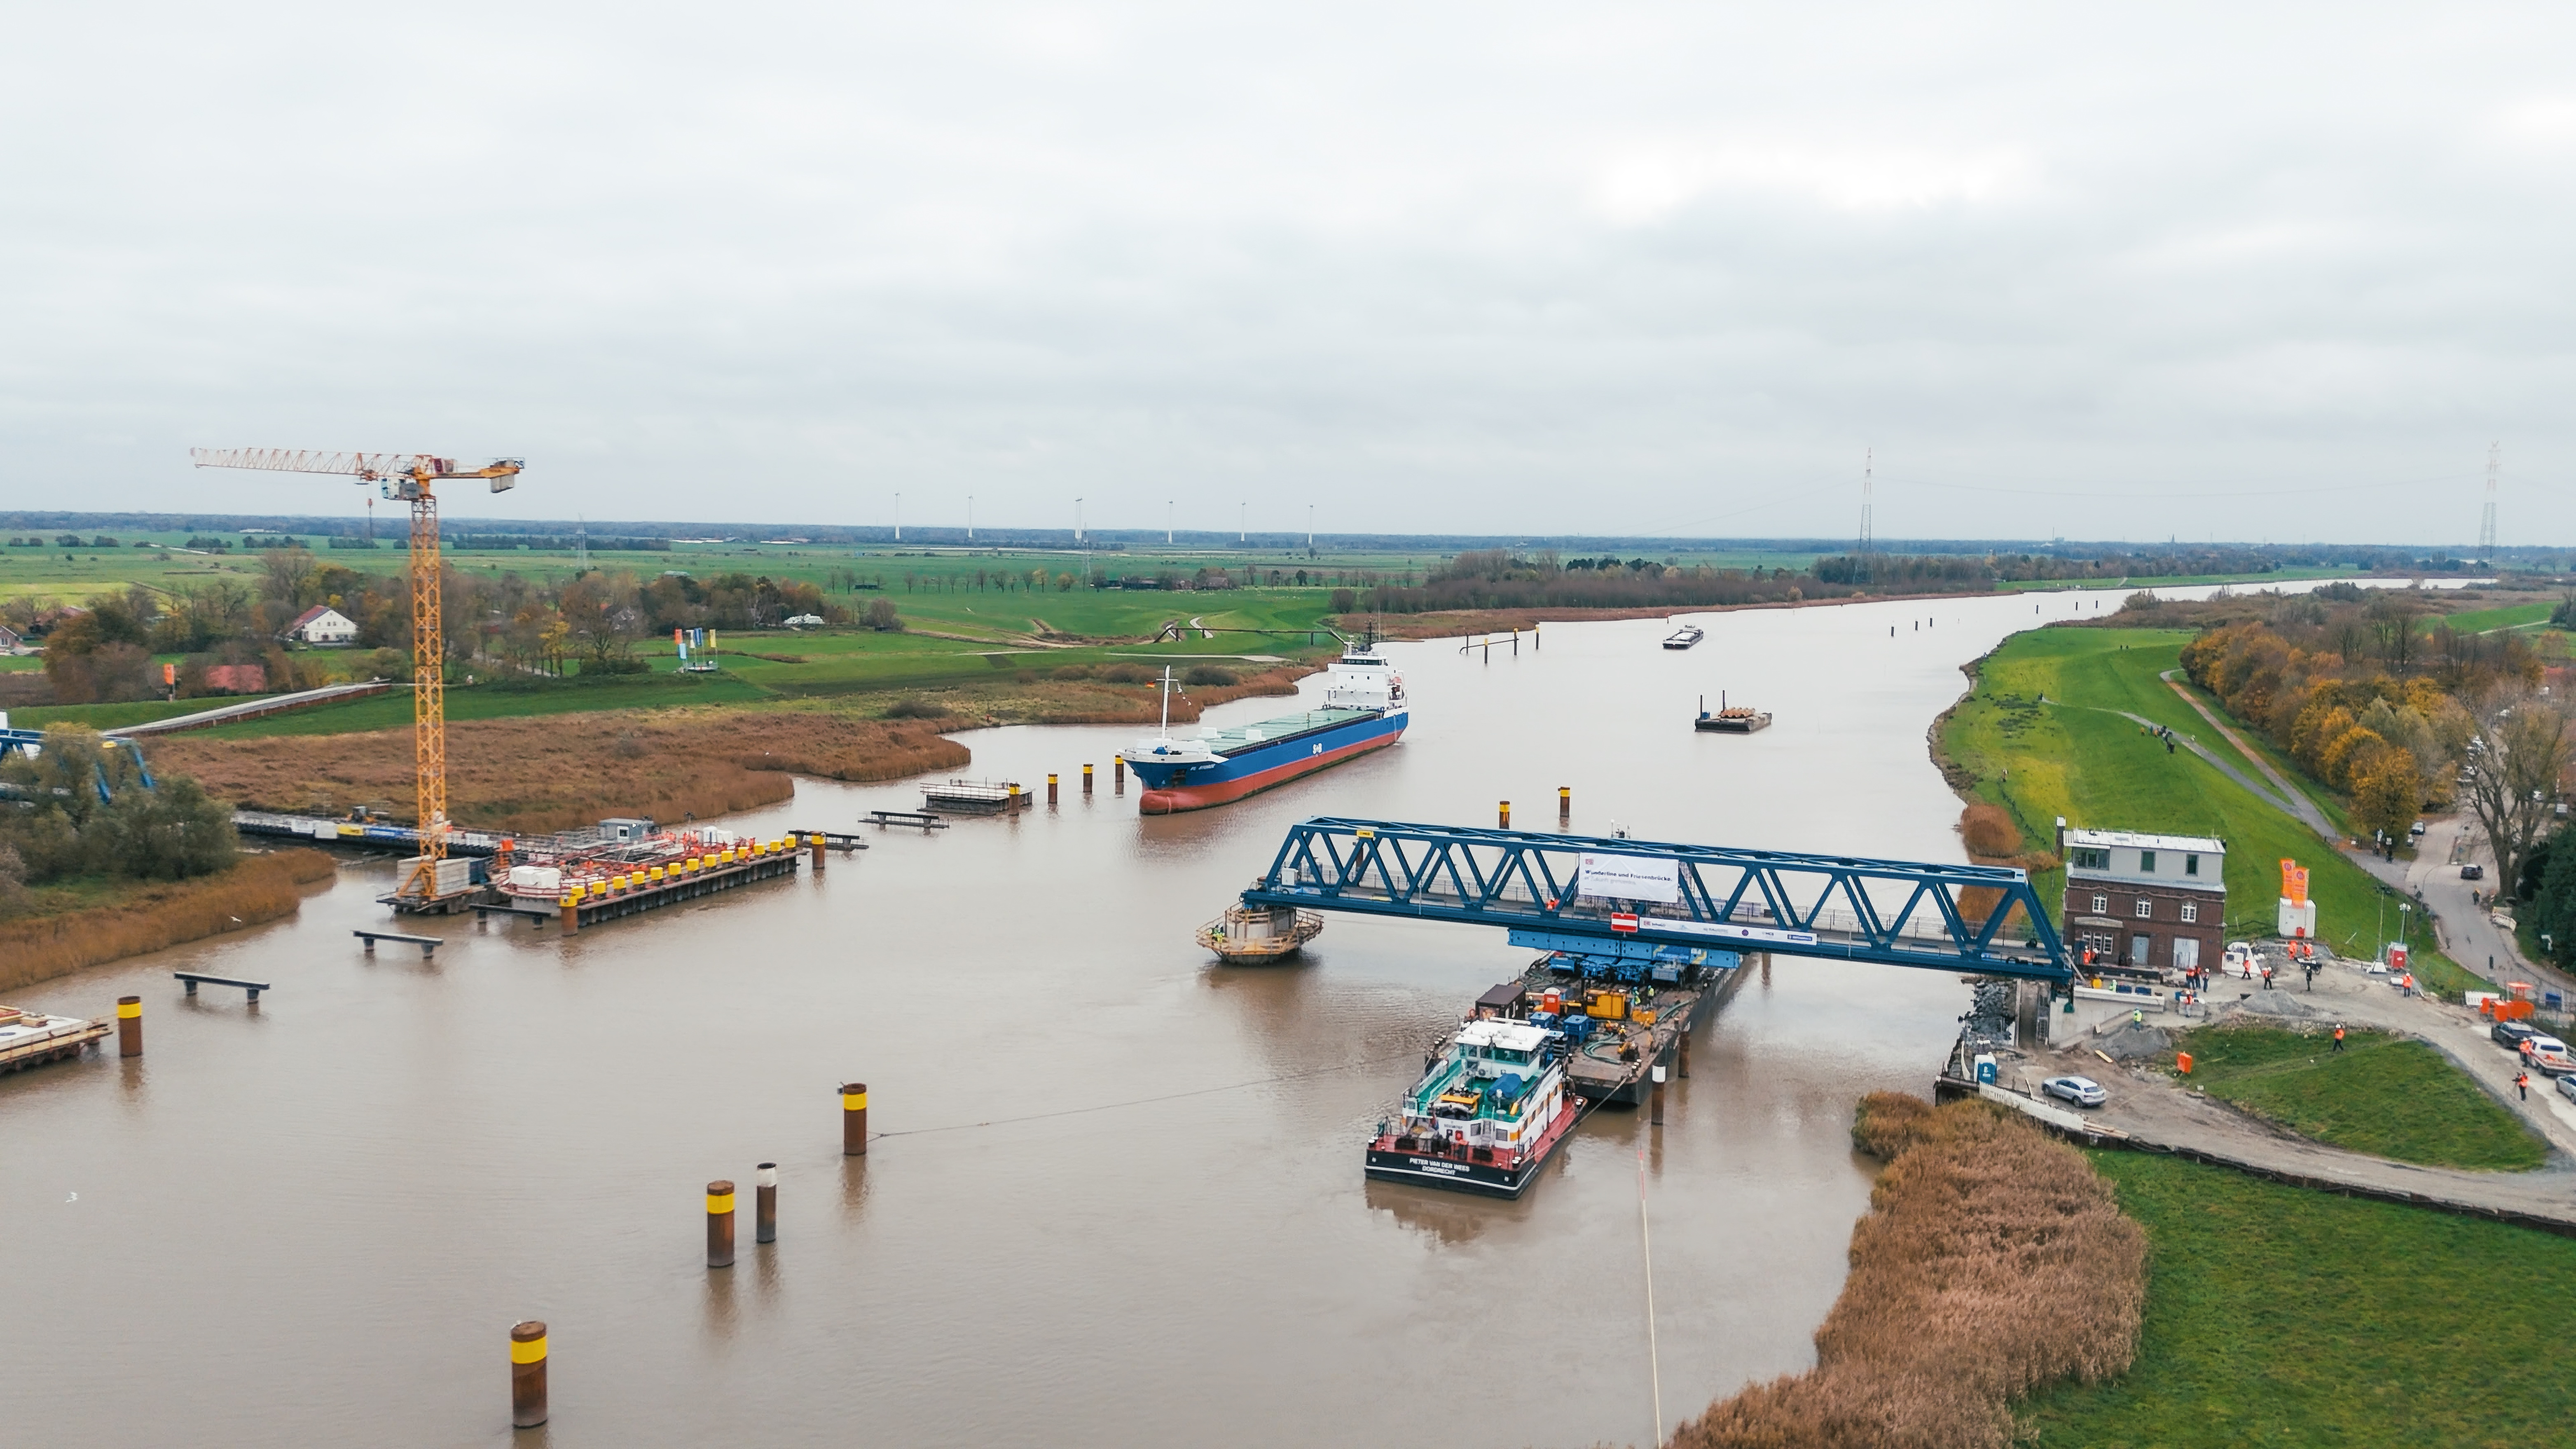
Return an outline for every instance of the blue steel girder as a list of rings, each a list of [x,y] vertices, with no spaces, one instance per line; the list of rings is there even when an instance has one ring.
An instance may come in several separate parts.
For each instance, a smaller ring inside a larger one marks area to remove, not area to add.
[[[2008,867],[1929,863],[1319,816],[1291,827],[1268,872],[1241,896],[1247,905],[1288,906],[1553,931],[1587,939],[1688,947],[1741,949],[2068,983],[2075,977],[2066,951],[2024,871]],[[1961,905],[1966,890],[1992,891],[1996,898],[1976,920]],[[1585,893],[1586,883],[1640,890],[1633,896]]]

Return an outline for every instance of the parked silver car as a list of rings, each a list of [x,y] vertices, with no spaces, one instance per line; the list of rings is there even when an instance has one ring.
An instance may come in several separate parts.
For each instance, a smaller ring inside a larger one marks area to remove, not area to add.
[[[2099,1107],[2107,1101],[2107,1094],[2104,1088],[2088,1077],[2069,1075],[2047,1079],[2043,1084],[2043,1092],[2083,1107]]]

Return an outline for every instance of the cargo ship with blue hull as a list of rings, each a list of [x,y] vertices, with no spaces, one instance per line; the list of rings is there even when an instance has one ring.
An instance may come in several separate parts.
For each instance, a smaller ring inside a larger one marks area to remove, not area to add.
[[[1160,736],[1133,746],[1124,758],[1144,786],[1139,811],[1149,815],[1175,813],[1230,803],[1397,742],[1410,716],[1401,677],[1374,644],[1354,641],[1335,662],[1319,708],[1230,729],[1207,731],[1193,739],[1173,740],[1168,731],[1169,670],[1166,674],[1165,728]]]

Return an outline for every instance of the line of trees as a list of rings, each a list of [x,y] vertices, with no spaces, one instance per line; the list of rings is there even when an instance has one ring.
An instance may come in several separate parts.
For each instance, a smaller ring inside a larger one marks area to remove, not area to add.
[[[165,687],[153,656],[180,655],[176,692],[183,698],[243,689],[237,666],[256,666],[260,689],[311,687],[335,677],[403,677],[410,670],[411,603],[407,576],[360,571],[296,548],[263,552],[257,576],[218,576],[157,590],[138,585],[75,608],[27,597],[0,606],[0,618],[42,642],[54,703],[114,702],[158,697]],[[703,580],[673,572],[644,581],[631,572],[593,570],[550,583],[511,572],[474,572],[449,565],[441,576],[445,658],[453,670],[481,658],[524,673],[629,672],[646,667],[633,656],[636,644],[678,628],[755,629],[805,614],[846,623],[852,615],[814,584],[735,572]],[[349,653],[290,652],[284,636],[301,614],[327,604],[357,627],[356,650]]]
[[[2540,692],[2541,663],[2519,636],[2456,631],[2403,590],[2375,593],[2346,586],[2273,602],[2264,615],[2207,628],[2182,649],[2182,661],[2189,678],[2218,697],[2234,716],[2262,730],[2311,776],[2350,796],[2355,827],[2401,839],[2422,808],[2448,806],[2464,796],[2496,854],[2501,882],[2513,885],[2562,795],[2573,740],[2563,705]]]
[[[208,798],[194,779],[165,775],[152,790],[143,787],[133,749],[107,749],[98,734],[74,726],[47,730],[40,752],[13,751],[0,762],[0,918],[19,912],[26,903],[25,887],[76,877],[103,875],[153,880],[172,880],[209,874],[231,866],[239,847],[227,803]]]

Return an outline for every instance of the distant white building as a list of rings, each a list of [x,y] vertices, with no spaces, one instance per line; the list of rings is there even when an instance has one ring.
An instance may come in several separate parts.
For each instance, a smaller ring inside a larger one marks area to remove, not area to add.
[[[345,645],[357,639],[358,628],[352,621],[330,607],[317,605],[299,617],[287,630],[287,637],[310,645],[326,647]]]
[[[788,617],[784,622],[787,627],[794,628],[819,627],[825,624],[825,619],[818,615],[808,613]]]

